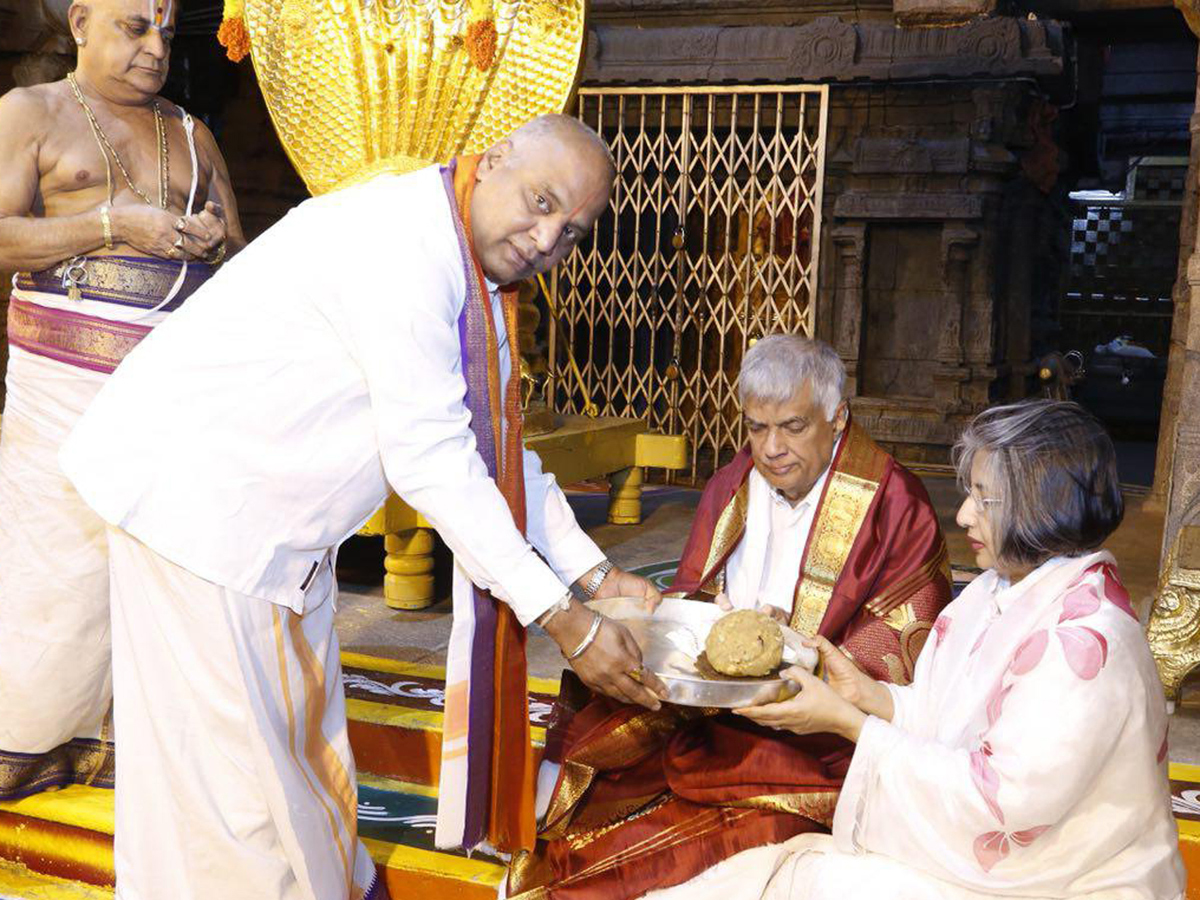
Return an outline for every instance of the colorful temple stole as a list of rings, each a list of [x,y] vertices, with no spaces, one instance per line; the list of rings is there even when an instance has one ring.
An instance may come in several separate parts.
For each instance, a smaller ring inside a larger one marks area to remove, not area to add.
[[[10,344],[29,352],[77,367],[107,374],[113,372],[119,363],[150,331],[150,327],[113,321],[43,306],[18,299],[15,291],[9,306],[7,333]]]
[[[886,474],[889,458],[858,425],[851,422],[831,467],[808,538],[795,591],[790,627],[804,635],[816,634],[832,598],[834,587],[848,559],[856,538]],[[718,577],[729,556],[744,534],[748,507],[748,480],[744,481],[717,518],[700,582],[706,592],[716,593]]]
[[[501,851],[532,848],[536,837],[534,810],[534,770],[526,688],[525,632],[508,606],[456,576],[452,632],[448,650],[445,709],[436,842],[439,847],[475,847],[486,841]],[[510,376],[505,392],[501,390],[498,341],[489,293],[470,239],[470,203],[478,161],[477,157],[459,157],[441,170],[459,242],[467,293],[458,325],[466,391],[465,402],[480,455],[507,502],[518,530],[525,531],[525,505],[519,379]],[[515,289],[502,293],[502,308],[512,347],[517,334]]]
[[[833,595],[833,589],[844,568],[858,534],[887,471],[889,457],[857,426],[851,423],[825,486],[801,564],[800,578],[796,587],[790,626],[804,635],[816,635]]]
[[[37,272],[17,273],[13,286],[20,291],[69,296],[66,276],[73,276],[78,298],[151,310],[167,297],[180,273],[182,264],[176,261],[156,258],[123,256],[83,256]],[[175,310],[212,275],[215,269],[207,263],[193,262],[188,265],[180,290],[160,311],[167,312]]]
[[[8,312],[7,333],[11,344],[28,352],[91,371],[110,374],[122,360],[151,330],[151,326],[93,315],[49,304],[40,298],[83,300],[164,313],[174,310],[212,275],[214,268],[204,263],[193,263],[184,274],[181,287],[168,303],[163,304],[181,275],[181,264],[175,261],[136,257],[115,256],[111,257],[78,257],[43,271],[17,274]]]

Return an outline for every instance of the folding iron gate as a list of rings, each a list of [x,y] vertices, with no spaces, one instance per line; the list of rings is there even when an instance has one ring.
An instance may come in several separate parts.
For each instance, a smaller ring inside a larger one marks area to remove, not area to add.
[[[551,288],[557,299],[557,329],[550,329],[547,400],[556,411],[579,413],[593,400],[603,415],[647,417],[653,429],[688,436],[692,457],[684,480],[702,481],[734,453],[744,440],[735,384],[744,352],[755,338],[778,330],[813,335],[828,95],[827,86],[790,86],[581,89],[578,115],[608,141],[620,172],[612,203],[587,241],[555,273]],[[583,387],[569,370],[568,347],[582,374]]]

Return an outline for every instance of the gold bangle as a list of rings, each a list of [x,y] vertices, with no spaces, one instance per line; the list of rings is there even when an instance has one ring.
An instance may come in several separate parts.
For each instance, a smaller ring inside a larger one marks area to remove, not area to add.
[[[215,255],[208,261],[210,265],[219,266],[223,261],[226,255],[227,249],[227,242],[223,240],[219,246]]]
[[[103,230],[103,239],[105,249],[112,250],[113,246],[111,222],[108,205],[103,205],[99,208],[99,212]]]

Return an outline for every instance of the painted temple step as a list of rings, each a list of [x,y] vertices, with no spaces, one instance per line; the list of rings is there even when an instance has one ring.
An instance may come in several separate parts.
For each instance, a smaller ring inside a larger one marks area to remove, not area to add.
[[[0,898],[111,900],[113,880],[113,791],[73,785],[65,789],[0,804]],[[500,860],[485,854],[438,851],[433,845],[436,789],[363,774],[359,780],[359,832],[394,898],[421,898],[431,900],[492,900],[505,871]]]
[[[0,804],[0,899],[10,900],[111,900],[114,877],[112,857],[113,793],[105,789],[76,786]],[[492,900],[504,871],[500,860],[477,852],[470,859],[464,854],[439,851],[432,846],[436,788],[362,774],[359,779],[359,831],[388,886],[391,898],[420,898],[424,900]],[[1171,763],[1172,804],[1177,820],[1181,852],[1189,873],[1187,900],[1200,900],[1200,767]]]
[[[480,854],[466,855],[435,850],[433,840],[444,694],[444,668],[344,652],[342,659],[350,737],[359,774],[359,831],[394,896],[442,900],[492,900],[504,872],[499,860]],[[87,900],[112,897],[113,793],[108,789],[73,786],[16,801],[0,802],[0,898],[57,898]],[[545,739],[544,727],[558,691],[558,680],[529,680],[532,735],[539,750]]]
[[[359,771],[421,785],[436,786],[438,782],[444,693],[444,668],[437,666],[409,663],[345,652],[341,655],[350,739]],[[530,717],[536,754],[544,743],[546,725],[559,688],[559,680],[530,678]]]

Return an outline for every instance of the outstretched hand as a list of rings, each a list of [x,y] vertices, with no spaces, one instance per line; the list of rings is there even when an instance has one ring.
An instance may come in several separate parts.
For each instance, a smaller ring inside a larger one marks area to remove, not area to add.
[[[801,643],[819,653],[825,682],[837,695],[864,712],[890,721],[894,712],[891,694],[883,685],[864,672],[844,653],[823,636],[818,635],[811,638],[805,637]]]
[[[856,742],[866,718],[865,714],[838,694],[832,687],[803,668],[791,667],[782,673],[783,677],[799,685],[801,691],[789,700],[734,710],[735,714],[743,716],[759,724],[779,730],[788,730],[797,734],[834,733]]]
[[[598,614],[573,598],[567,610],[549,618],[544,626],[548,634],[555,640],[565,657],[569,657],[586,639],[594,624],[598,622],[598,627],[592,640],[585,650],[568,663],[587,686],[597,692],[623,703],[639,704],[655,711],[661,707],[660,698],[667,696],[666,688],[658,677],[644,667],[640,648],[627,628],[618,622]]]
[[[593,644],[579,657],[569,663],[581,679],[591,688],[621,702],[636,704],[655,710],[661,708],[660,696],[666,696],[666,688],[654,674],[643,667],[641,651],[628,629],[621,623],[605,618]]]
[[[646,612],[653,612],[662,601],[662,594],[650,581],[644,578],[614,567],[609,572],[600,585],[595,594],[596,599],[611,597],[635,597],[643,599]]]

